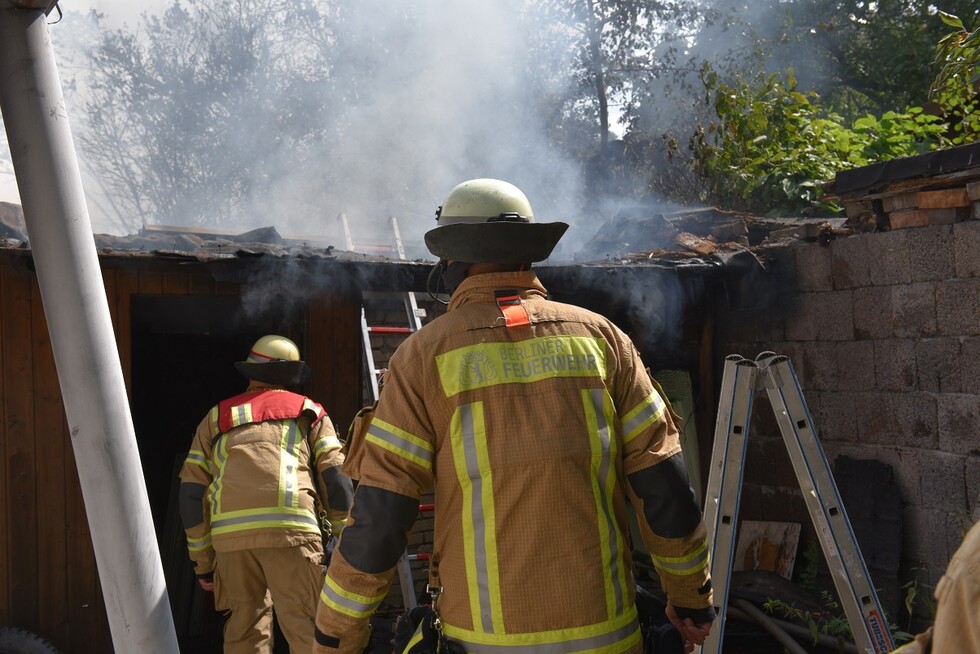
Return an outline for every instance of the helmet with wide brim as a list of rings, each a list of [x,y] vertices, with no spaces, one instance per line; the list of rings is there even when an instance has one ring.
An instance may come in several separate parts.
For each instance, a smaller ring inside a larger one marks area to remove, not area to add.
[[[530,203],[524,193],[511,183],[491,178],[480,178],[464,181],[453,188],[437,211],[437,227],[425,233],[425,243],[429,250],[440,259],[470,263],[485,262],[515,264],[542,261],[549,257],[569,225],[561,222],[543,223],[535,222]]]
[[[289,338],[276,334],[268,334],[258,339],[252,347],[246,360],[234,363],[236,370],[249,379],[270,384],[285,386],[293,386],[302,384],[310,377],[311,369],[301,358],[298,346]]]
[[[484,223],[460,223],[436,227],[425,234],[425,244],[431,252],[441,259],[473,263],[486,262],[514,264],[543,261],[549,257],[568,227],[566,223],[558,222],[544,223],[500,222]]]
[[[235,369],[248,379],[270,384],[286,386],[294,386],[304,384],[309,378],[312,371],[308,364],[303,361],[279,361],[259,363],[251,363],[246,361],[234,362]]]

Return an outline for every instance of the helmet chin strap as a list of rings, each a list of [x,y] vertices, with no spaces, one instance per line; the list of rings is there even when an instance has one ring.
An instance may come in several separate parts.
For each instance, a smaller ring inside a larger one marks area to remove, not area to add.
[[[468,269],[472,264],[467,262],[449,261],[442,258],[431,270],[427,279],[426,289],[430,297],[441,304],[448,305],[448,302],[441,299],[437,296],[439,289],[438,281],[440,281],[450,296],[465,278]]]

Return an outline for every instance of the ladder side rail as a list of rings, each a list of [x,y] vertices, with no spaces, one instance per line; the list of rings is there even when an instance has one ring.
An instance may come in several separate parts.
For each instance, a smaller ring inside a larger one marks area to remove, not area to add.
[[[789,358],[781,356],[773,358],[763,372],[766,389],[829,568],[858,648],[869,653],[884,654],[893,650],[894,645],[883,610],[871,580],[824,451],[818,439],[813,421]]]
[[[408,291],[404,295],[406,314],[408,318],[409,326],[412,332],[418,331],[422,326],[422,319],[424,312],[419,309],[414,291]],[[407,259],[397,220],[395,216],[391,216],[389,220],[392,229],[397,255],[400,260],[405,260]]]
[[[341,212],[338,216],[341,222],[345,240],[345,245],[348,251],[352,252],[356,250],[354,245],[346,213]]]
[[[379,386],[370,337],[370,329],[367,322],[365,309],[362,303],[361,314],[361,323],[362,339],[365,363],[367,368],[368,375],[370,379],[373,401],[377,401],[379,397]]]
[[[726,357],[724,368],[708,484],[706,494],[704,516],[710,550],[710,571],[718,617],[701,651],[705,653],[720,654],[723,641],[735,544],[735,533],[740,505],[747,441],[751,418],[754,391],[758,370],[754,363],[737,355]]]

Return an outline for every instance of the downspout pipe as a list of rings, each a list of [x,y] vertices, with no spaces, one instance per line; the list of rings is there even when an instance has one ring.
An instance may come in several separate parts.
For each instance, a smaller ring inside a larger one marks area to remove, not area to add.
[[[122,653],[178,654],[179,650],[121,366],[56,63],[44,11],[13,6],[10,0],[0,0],[0,102],[51,341],[115,651]]]

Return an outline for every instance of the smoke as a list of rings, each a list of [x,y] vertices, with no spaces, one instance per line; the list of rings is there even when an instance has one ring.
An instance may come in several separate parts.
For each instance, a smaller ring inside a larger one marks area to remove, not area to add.
[[[565,241],[575,242],[582,189],[579,166],[560,152],[548,136],[556,111],[545,95],[570,81],[543,77],[542,71],[559,68],[530,58],[567,56],[568,43],[542,43],[540,26],[533,25],[520,0],[418,0],[395,4],[380,0],[335,3],[313,2],[337,23],[327,22],[323,34],[258,31],[259,37],[279,40],[262,47],[286,50],[295,67],[308,67],[313,84],[288,88],[271,88],[277,75],[251,76],[241,88],[222,88],[222,97],[189,97],[187,87],[180,89],[184,106],[206,108],[226,102],[221,119],[234,124],[231,138],[221,145],[230,153],[214,184],[176,198],[170,215],[152,215],[153,222],[194,225],[185,217],[205,200],[218,206],[214,196],[228,192],[227,209],[208,217],[207,226],[239,231],[274,225],[281,234],[316,240],[345,248],[338,214],[347,216],[354,243],[391,242],[390,217],[396,216],[406,244],[421,244],[423,232],[434,226],[434,211],[455,184],[474,177],[493,177],[511,181],[527,193],[539,221],[563,220],[574,224]],[[118,209],[124,204],[108,190],[108,172],[83,147],[79,147],[95,230],[121,234],[138,229],[144,219]],[[67,35],[92,19],[67,11],[62,23],[51,28],[61,33],[59,48],[76,61],[90,55],[93,41]],[[255,98],[279,106],[278,122],[315,123],[315,138],[273,139],[269,114],[258,107]],[[73,122],[85,133],[86,73],[73,65],[69,79]],[[228,21],[246,20],[233,12],[255,11],[261,0],[227,3]],[[330,62],[316,61],[316,52],[303,53],[314,39],[329,42]],[[147,41],[147,16],[138,22],[137,39]],[[193,14],[201,10],[187,4],[183,9]],[[121,29],[133,31],[128,21]]]

